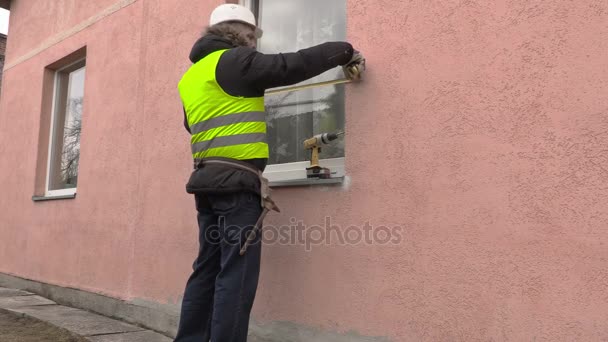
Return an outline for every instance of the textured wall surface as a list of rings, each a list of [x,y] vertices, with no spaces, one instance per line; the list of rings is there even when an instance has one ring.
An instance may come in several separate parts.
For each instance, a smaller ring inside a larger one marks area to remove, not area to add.
[[[363,83],[348,86],[346,156],[349,181],[344,187],[282,188],[274,191],[283,213],[270,215],[267,224],[287,225],[300,220],[306,225],[324,225],[327,216],[340,232],[350,225],[401,226],[401,243],[390,246],[371,244],[315,246],[310,252],[299,246],[269,244],[264,247],[262,273],[253,315],[261,323],[287,321],[329,331],[386,337],[395,341],[598,341],[608,339],[608,181],[608,3],[601,1],[381,1],[348,1],[348,37],[366,56],[369,68]],[[0,272],[129,299],[177,305],[197,247],[194,204],[183,188],[189,174],[188,137],[183,129],[176,84],[188,65],[187,55],[211,9],[221,1],[139,0],[6,70],[0,113],[0,209]],[[33,203],[43,67],[87,45],[87,73],[78,197],[74,200]],[[6,63],[10,64],[48,40],[118,2],[109,0],[69,6],[72,1],[44,1],[38,7],[18,0],[11,11],[11,36]]]
[[[11,34],[20,38],[20,42],[13,42],[13,46],[9,48],[13,56],[19,56],[24,54],[36,46],[42,44],[56,34],[69,29],[77,25],[96,14],[102,10],[120,1],[116,0],[101,0],[89,1],[67,0],[39,0],[35,1],[12,1],[11,6],[11,18],[10,22]]]

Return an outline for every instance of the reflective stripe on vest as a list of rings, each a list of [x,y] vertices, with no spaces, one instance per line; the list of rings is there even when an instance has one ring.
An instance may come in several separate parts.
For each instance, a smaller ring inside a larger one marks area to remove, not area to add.
[[[268,158],[268,145],[266,139],[266,128],[264,105],[264,97],[249,98],[232,96],[225,93],[218,83],[215,77],[215,71],[221,55],[228,50],[215,51],[195,64],[185,73],[178,86],[192,136],[191,141],[193,158],[197,159],[209,157],[222,157],[242,160],[245,159]]]

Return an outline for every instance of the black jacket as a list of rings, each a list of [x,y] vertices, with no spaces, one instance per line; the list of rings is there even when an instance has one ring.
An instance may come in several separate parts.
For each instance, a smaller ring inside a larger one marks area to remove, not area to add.
[[[212,35],[202,36],[194,45],[189,56],[191,63],[196,63],[213,52],[225,49],[230,49],[221,56],[216,71],[216,80],[226,93],[233,96],[252,97],[262,97],[267,89],[296,84],[321,74],[331,69],[348,63],[353,56],[354,50],[350,43],[342,42],[329,42],[295,52],[274,54],[263,54],[252,48],[239,46],[235,47],[228,41],[218,36]],[[227,192],[245,190],[256,190],[259,186],[259,180],[243,171],[228,168],[215,166],[199,169],[194,171],[187,186],[187,192],[192,193],[207,192]],[[256,159],[245,161],[264,171],[267,159]],[[184,112],[184,127],[190,132],[185,111]]]

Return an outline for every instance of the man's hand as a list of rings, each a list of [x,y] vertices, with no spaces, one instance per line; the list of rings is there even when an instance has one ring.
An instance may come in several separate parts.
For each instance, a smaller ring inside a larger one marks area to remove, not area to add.
[[[360,52],[355,50],[351,59],[347,64],[343,66],[343,71],[345,75],[349,80],[356,81],[360,80],[362,74],[365,70],[366,66],[365,64],[366,60]]]

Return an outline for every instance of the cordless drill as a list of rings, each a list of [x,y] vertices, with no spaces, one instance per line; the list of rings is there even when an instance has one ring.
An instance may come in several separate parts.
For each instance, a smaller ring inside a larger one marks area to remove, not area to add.
[[[307,178],[315,178],[326,179],[331,178],[331,171],[327,168],[321,167],[319,164],[319,154],[321,151],[321,146],[326,145],[335,140],[340,136],[344,134],[344,132],[339,132],[337,133],[327,133],[319,134],[311,138],[304,141],[304,148],[311,150],[311,165],[307,169]]]

